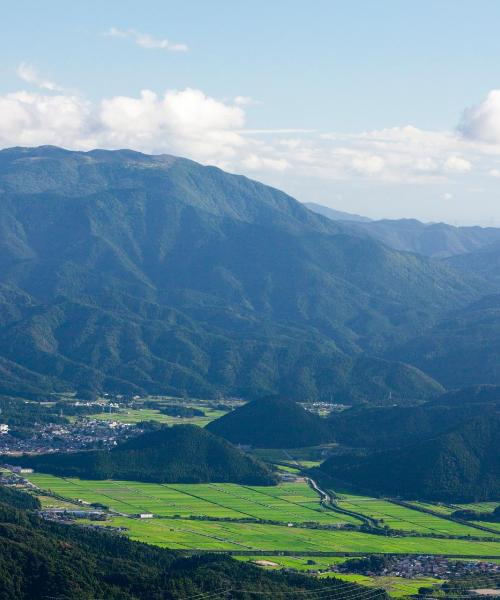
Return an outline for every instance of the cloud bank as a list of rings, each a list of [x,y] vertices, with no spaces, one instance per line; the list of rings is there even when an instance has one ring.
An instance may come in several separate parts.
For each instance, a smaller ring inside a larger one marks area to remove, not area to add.
[[[425,131],[410,125],[353,134],[323,133],[312,130],[287,129],[253,130],[245,129],[246,109],[258,110],[258,105],[248,97],[238,96],[231,100],[218,100],[197,89],[167,90],[160,94],[146,88],[136,96],[113,96],[94,103],[80,95],[66,92],[58,85],[41,77],[33,67],[23,63],[18,70],[20,79],[38,89],[34,91],[17,91],[0,97],[0,146],[53,144],[72,149],[89,150],[97,147],[111,149],[128,148],[149,153],[170,153],[189,157],[206,164],[214,164],[231,171],[245,173],[278,185],[282,183],[279,174],[287,173],[286,177],[322,181],[382,182],[388,184],[420,184],[452,181],[460,182],[479,174],[492,181],[500,174],[500,90],[493,90],[481,104],[465,111],[462,121],[456,131]]]

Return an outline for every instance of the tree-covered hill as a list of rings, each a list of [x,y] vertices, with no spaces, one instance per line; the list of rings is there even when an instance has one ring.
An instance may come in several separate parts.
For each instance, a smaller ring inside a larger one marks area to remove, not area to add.
[[[236,600],[244,600],[255,594],[263,600],[282,598],[298,599],[310,594],[328,594],[329,598],[340,600],[350,593],[363,592],[363,587],[333,579],[322,580],[300,575],[268,572],[255,566],[220,555],[201,555],[188,558],[177,553],[149,545],[131,541],[122,535],[87,529],[73,525],[63,525],[41,520],[32,513],[17,509],[21,501],[6,503],[2,497],[0,501],[0,600],[46,600],[50,598],[77,600],[100,598],[108,600],[185,600],[201,598],[230,597]],[[380,600],[387,598],[385,592],[380,591]]]
[[[255,400],[244,405],[210,423],[207,427],[210,431],[234,443],[249,445],[260,448],[291,448],[312,446],[331,441],[331,434],[327,421],[320,417],[307,411],[295,402],[276,396]]]
[[[486,296],[463,309],[451,312],[447,317],[413,340],[397,346],[388,353],[388,357],[407,361],[424,370],[446,387],[452,388],[483,384],[499,385],[500,381],[500,294]]]
[[[38,397],[52,390],[75,389],[93,393],[101,390],[214,396],[218,393],[255,397],[277,392],[297,398],[344,397],[356,403],[360,398],[426,398],[440,391],[439,385],[421,372],[401,363],[393,366],[372,357],[423,331],[451,309],[462,307],[488,290],[474,275],[460,274],[440,262],[395,251],[368,237],[347,231],[340,225],[310,211],[284,193],[251,180],[171,156],[149,156],[129,151],[72,152],[52,147],[32,148],[0,150],[0,392]]]
[[[417,405],[373,407],[362,406],[331,414],[329,421],[335,441],[349,447],[380,449],[411,445],[447,432],[479,416],[499,414],[500,408],[500,386],[477,386],[475,387],[451,391],[425,403]]]
[[[33,456],[9,457],[8,461],[15,464],[27,465],[43,472],[66,476],[73,476],[92,479],[117,479],[164,483],[191,483],[226,482],[253,485],[273,485],[277,483],[277,478],[263,463],[239,450],[224,440],[199,427],[192,425],[179,425],[170,427],[163,427],[155,431],[149,432],[127,441],[110,450],[85,451],[70,453],[55,453]]]
[[[495,500],[500,497],[500,455],[498,451],[500,436],[500,417],[497,413],[483,415],[466,421],[448,432],[406,447],[371,453],[365,456],[333,456],[323,463],[322,469],[336,479],[352,484],[364,491],[408,498],[457,502],[464,501]]]

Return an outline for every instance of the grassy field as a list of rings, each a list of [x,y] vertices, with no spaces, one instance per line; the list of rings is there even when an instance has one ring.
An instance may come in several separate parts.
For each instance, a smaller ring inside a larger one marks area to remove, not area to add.
[[[212,421],[226,414],[226,412],[203,406],[199,406],[205,412],[205,416],[185,418],[175,417],[162,414],[159,410],[147,408],[131,409],[123,409],[117,412],[106,412],[89,415],[88,418],[99,420],[114,421],[131,424],[135,424],[141,421],[153,420],[163,424],[194,424],[203,427]]]
[[[394,576],[380,577],[375,576],[371,577],[363,575],[353,574],[343,574],[332,572],[334,573],[323,574],[322,577],[333,577],[347,581],[358,583],[369,587],[382,588],[386,590],[393,598],[401,598],[416,595],[420,587],[430,587],[434,585],[442,583],[442,581],[431,577],[421,577],[409,580]]]
[[[343,529],[329,530],[290,526],[291,523],[302,524],[308,522],[334,526],[347,523],[359,523],[356,519],[323,509],[316,494],[305,482],[285,483],[275,487],[253,487],[230,484],[177,484],[173,485],[151,484],[126,481],[92,481],[57,477],[36,473],[26,476],[39,487],[68,499],[102,503],[117,513],[107,524],[125,528],[132,539],[176,549],[233,550],[272,552],[291,550],[298,552],[344,552],[360,554],[375,553],[411,553],[477,556],[500,556],[500,535],[497,543],[480,540],[443,539],[413,536],[379,536],[362,532]],[[445,532],[450,527],[470,529],[474,535],[484,535],[480,531],[384,501],[366,497],[344,496],[340,503],[347,508],[382,518],[389,524],[400,529],[436,532]],[[243,519],[248,518],[280,522],[275,525],[266,523],[225,521],[220,519]],[[152,512],[156,517],[150,520],[140,520],[129,516],[141,512]],[[52,500],[46,496],[43,504],[48,505]]]
[[[41,474],[30,474],[29,479],[38,487],[66,498],[77,499],[104,504],[113,510],[127,515],[143,512],[150,512],[159,517],[208,517],[237,519],[250,518],[293,523],[314,522],[333,525],[347,523],[359,524],[358,520],[347,515],[343,515],[321,508],[317,494],[305,483],[288,483],[273,487],[249,487],[232,484],[180,484],[170,485],[115,481],[92,481],[58,477]]]
[[[386,525],[393,529],[431,534],[485,536],[486,534],[472,527],[440,518],[436,516],[395,504],[386,500],[363,496],[343,494],[337,502],[340,507],[378,520],[382,525]]]
[[[164,519],[142,520],[119,517],[113,519],[112,525],[127,528],[131,538],[166,547],[184,549],[266,551],[325,552],[346,552],[359,554],[374,553],[459,555],[468,556],[500,556],[500,542],[486,542],[474,540],[441,539],[409,536],[401,537],[378,536],[357,531],[337,530],[323,530],[252,523],[213,522],[176,519]]]

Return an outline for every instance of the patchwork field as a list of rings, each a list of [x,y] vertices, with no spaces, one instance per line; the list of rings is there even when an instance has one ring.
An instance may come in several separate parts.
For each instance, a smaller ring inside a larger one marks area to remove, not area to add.
[[[184,484],[167,485],[120,481],[94,481],[64,478],[34,473],[27,477],[40,488],[67,499],[104,504],[116,513],[106,524],[121,528],[133,539],[165,547],[181,549],[222,550],[278,553],[284,551],[326,553],[331,552],[360,554],[375,553],[412,553],[475,556],[500,556],[500,534],[498,543],[477,539],[442,539],[415,535],[399,536],[380,536],[348,529],[316,529],[313,524],[340,526],[346,524],[360,524],[357,519],[325,509],[320,505],[318,496],[305,482],[285,483],[275,487],[251,487],[228,484]],[[473,535],[483,535],[480,531],[384,501],[366,497],[344,496],[339,503],[347,508],[382,519],[392,527],[423,532],[446,532],[448,528],[458,527],[458,531],[471,530]],[[130,516],[142,512],[152,512],[156,517],[147,521]],[[278,523],[240,522],[247,518]],[[46,496],[43,504],[50,505],[50,498]]]
[[[94,481],[64,478],[41,474],[30,474],[29,480],[40,488],[70,499],[102,503],[112,510],[127,515],[143,512],[150,512],[159,517],[205,517],[239,519],[252,518],[262,520],[299,523],[312,522],[335,525],[346,523],[361,524],[357,519],[321,508],[317,494],[305,483],[288,483],[273,487],[249,487],[232,484],[153,484],[125,481]]]
[[[381,536],[356,531],[340,530],[324,530],[253,523],[241,523],[170,519],[142,520],[119,517],[112,520],[114,526],[126,528],[131,538],[166,547],[182,549],[197,549],[263,551],[267,552],[292,550],[297,553],[306,552],[343,552],[359,554],[373,553],[458,555],[465,556],[500,556],[500,542],[485,542],[477,540],[444,539],[410,536],[401,537]]]
[[[89,415],[90,419],[113,421],[130,424],[135,424],[142,421],[152,420],[164,424],[172,425],[175,424],[194,424],[203,427],[212,421],[224,415],[226,411],[217,410],[205,407],[201,407],[205,413],[205,416],[193,417],[174,417],[163,414],[157,409],[144,408],[134,409],[125,409],[118,412],[106,412]]]
[[[399,505],[386,500],[363,496],[343,494],[337,502],[341,508],[356,512],[377,520],[381,524],[397,530],[408,531],[430,534],[459,535],[470,536],[486,536],[480,530],[426,513]]]

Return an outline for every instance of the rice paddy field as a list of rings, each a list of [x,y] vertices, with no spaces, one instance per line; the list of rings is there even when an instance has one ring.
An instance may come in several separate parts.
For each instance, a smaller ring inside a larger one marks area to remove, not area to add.
[[[366,516],[377,520],[381,524],[397,530],[431,534],[475,536],[483,536],[488,535],[475,528],[436,516],[396,504],[387,500],[364,496],[343,494],[336,502],[340,507]]]
[[[94,481],[64,478],[41,474],[30,474],[29,480],[43,490],[48,490],[62,497],[104,504],[114,511],[127,515],[143,512],[150,512],[159,517],[200,517],[242,519],[250,518],[262,520],[299,523],[310,522],[332,525],[349,523],[360,524],[355,518],[322,508],[317,495],[305,482],[284,484],[274,487],[250,487],[230,484],[152,484],[127,481]]]
[[[226,411],[217,410],[213,408],[202,406],[196,406],[205,412],[205,416],[191,417],[174,417],[163,414],[157,409],[144,408],[132,409],[123,409],[117,412],[106,412],[89,415],[88,418],[98,420],[115,421],[128,424],[135,424],[142,421],[152,420],[164,424],[172,425],[175,424],[194,424],[203,427],[212,421],[226,414]]]
[[[404,553],[500,557],[500,534],[498,542],[478,539],[444,539],[414,535],[396,536],[383,536],[337,527],[360,524],[355,518],[323,508],[316,493],[303,481],[282,484],[275,487],[254,487],[229,484],[152,484],[124,481],[89,481],[35,473],[26,476],[38,487],[68,500],[82,500],[88,503],[96,502],[107,506],[115,513],[105,524],[121,528],[133,539],[173,549],[260,552],[280,553],[284,551],[324,553],[349,553],[356,555],[375,553]],[[456,525],[463,534],[463,526],[474,535],[484,536],[483,532],[382,500],[361,496],[345,496],[339,502],[347,508],[382,519],[392,527],[409,531],[445,533]],[[142,520],[131,516],[143,512],[151,512],[155,518]],[[309,524],[332,525],[333,529],[318,529]],[[45,494],[44,504],[50,505],[50,497]],[[240,522],[246,518],[260,521]],[[277,524],[261,522],[274,520]]]
[[[255,523],[235,523],[231,522],[172,519],[159,519],[143,520],[118,517],[112,520],[111,524],[116,527],[125,527],[130,538],[165,547],[183,549],[263,551],[268,552],[292,550],[299,554],[303,552],[331,552],[361,554],[380,553],[403,554],[426,554],[472,556],[500,556],[500,542],[487,542],[478,540],[444,539],[410,536],[401,537],[381,536],[356,531],[342,530],[324,530]]]

